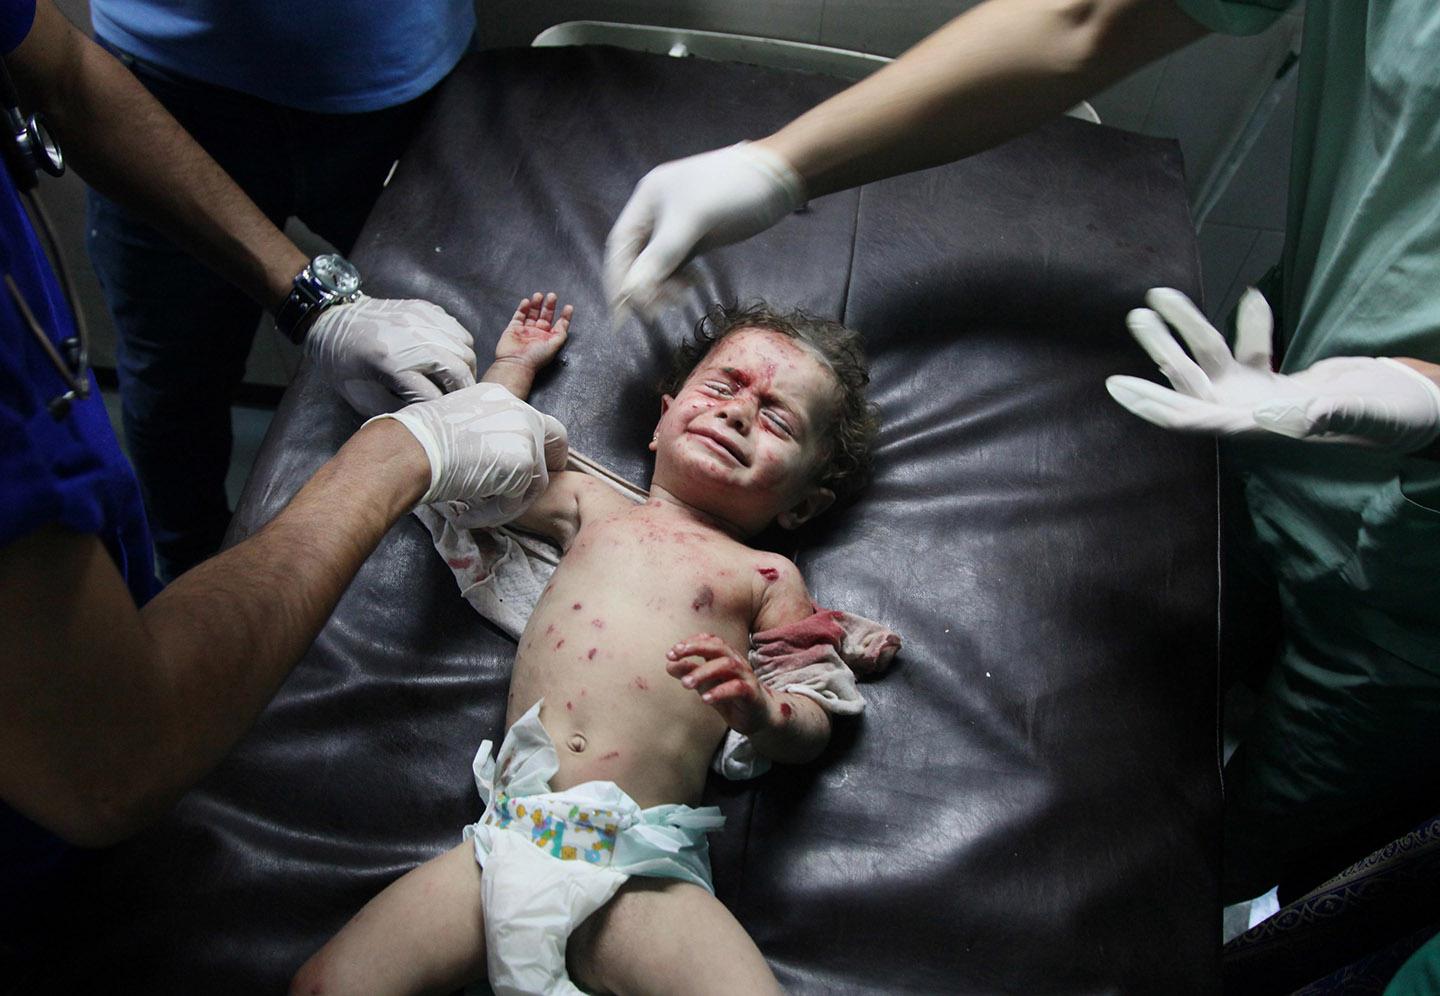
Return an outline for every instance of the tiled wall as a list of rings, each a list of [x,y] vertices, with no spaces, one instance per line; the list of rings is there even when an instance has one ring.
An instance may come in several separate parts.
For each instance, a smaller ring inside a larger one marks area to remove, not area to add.
[[[529,0],[481,0],[477,4],[480,43],[487,48],[526,44],[545,27],[564,21],[586,19],[655,24],[770,36],[894,56],[978,0]],[[1212,36],[1141,71],[1091,99],[1106,124],[1177,139],[1184,153],[1192,202],[1212,193],[1215,171],[1226,158],[1291,49],[1299,45],[1301,12],[1284,15],[1267,33],[1247,38]],[[1247,283],[1255,281],[1278,258],[1282,239],[1293,91],[1284,96],[1199,231],[1207,311],[1217,318],[1227,312]],[[96,354],[100,364],[111,362],[113,336],[83,250],[83,196],[79,181],[71,177],[46,185],[46,199],[61,226],[68,254],[81,278],[83,300],[97,334]],[[246,379],[258,383],[285,384],[297,361],[293,350],[275,334],[260,334]],[[88,24],[88,0],[58,0],[60,8],[77,23]]]

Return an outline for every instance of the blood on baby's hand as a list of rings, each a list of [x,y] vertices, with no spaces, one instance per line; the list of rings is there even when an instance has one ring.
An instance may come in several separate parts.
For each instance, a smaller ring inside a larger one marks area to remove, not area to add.
[[[545,365],[556,355],[567,337],[569,323],[573,314],[573,306],[567,304],[556,316],[557,295],[553,292],[546,294],[537,293],[521,300],[513,316],[497,343],[495,353],[497,361],[521,362],[536,369]]]

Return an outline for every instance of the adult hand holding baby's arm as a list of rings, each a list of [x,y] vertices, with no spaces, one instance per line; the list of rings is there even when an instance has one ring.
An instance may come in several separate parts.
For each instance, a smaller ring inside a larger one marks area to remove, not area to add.
[[[470,528],[506,522],[516,517],[547,488],[548,471],[562,468],[568,451],[565,429],[555,418],[537,411],[498,384],[478,384],[435,400],[420,403],[370,420],[393,419],[406,427],[423,449],[431,468],[430,484],[418,503],[453,502],[471,519],[465,523]]]
[[[732,729],[748,737],[762,756],[781,763],[804,763],[814,759],[824,748],[830,736],[830,720],[825,710],[808,697],[782,692],[776,694],[762,685],[747,660],[717,636],[703,632],[673,646],[667,654],[667,673],[695,692],[718,713]]]
[[[553,292],[546,294],[536,292],[529,297],[522,299],[496,345],[494,362],[480,379],[485,383],[498,383],[522,400],[527,398],[536,374],[553,360],[567,340],[569,323],[573,314],[573,306],[565,305],[556,318],[557,295]]]
[[[425,300],[372,298],[360,293],[354,301],[325,309],[304,337],[303,349],[320,375],[360,414],[369,416],[438,397],[474,385],[475,360],[471,336],[459,322],[437,305]]]

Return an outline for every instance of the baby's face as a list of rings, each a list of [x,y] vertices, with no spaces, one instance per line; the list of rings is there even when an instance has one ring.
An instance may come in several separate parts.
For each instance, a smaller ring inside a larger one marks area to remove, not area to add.
[[[726,337],[705,356],[674,398],[666,395],[652,448],[657,454],[653,483],[690,505],[741,527],[747,534],[759,531],[778,518],[782,526],[793,527],[827,507],[834,495],[813,483],[825,454],[825,440],[837,407],[838,384],[826,364],[807,347],[778,332],[745,328]]]

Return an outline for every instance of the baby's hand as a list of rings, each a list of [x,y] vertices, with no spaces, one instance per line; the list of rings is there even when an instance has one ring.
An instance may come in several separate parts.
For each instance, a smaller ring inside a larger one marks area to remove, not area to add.
[[[496,345],[495,354],[496,361],[519,363],[537,372],[552,360],[566,341],[573,306],[567,305],[562,309],[559,319],[555,319],[557,295],[553,292],[543,295],[538,291],[530,297],[522,300]]]
[[[717,636],[701,633],[677,644],[667,652],[667,673],[679,680],[684,687],[694,689],[706,703],[716,710],[731,728],[747,736],[777,723],[774,700],[770,692],[761,685],[749,663]]]

